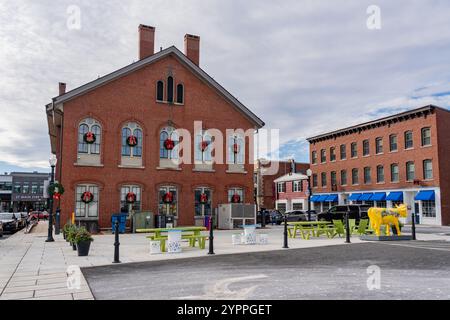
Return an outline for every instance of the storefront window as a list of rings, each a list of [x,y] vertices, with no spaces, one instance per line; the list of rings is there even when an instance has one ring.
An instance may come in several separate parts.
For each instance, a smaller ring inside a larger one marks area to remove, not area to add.
[[[121,196],[120,200],[121,212],[128,212],[130,204],[127,202],[126,198],[129,193],[134,193],[136,196],[136,200],[135,202],[131,204],[131,209],[134,211],[141,211],[141,188],[138,186],[129,185],[127,186],[122,186],[121,191]]]
[[[376,207],[381,208],[386,208],[386,201],[376,201]]]
[[[195,189],[195,215],[198,216],[202,216],[211,215],[212,211],[211,209],[212,207],[212,198],[211,200],[212,193],[210,189],[208,188],[199,188]],[[205,203],[201,203],[201,198],[203,197],[206,196]]]
[[[75,214],[77,218],[98,218],[98,212],[99,194],[98,187],[94,185],[78,185],[76,188],[76,207]],[[83,193],[88,191],[91,192],[93,196],[93,201],[89,203],[83,202],[82,197]]]
[[[169,215],[178,216],[178,191],[176,187],[170,186],[163,186],[165,187],[160,187],[159,191],[158,208],[158,215]]]
[[[422,201],[422,215],[425,217],[435,218],[436,216],[436,206],[435,201]]]

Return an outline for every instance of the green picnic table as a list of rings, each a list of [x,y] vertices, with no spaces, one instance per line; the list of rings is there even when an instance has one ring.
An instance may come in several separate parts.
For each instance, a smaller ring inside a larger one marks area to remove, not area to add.
[[[164,253],[166,250],[165,244],[168,238],[167,233],[173,231],[182,231],[182,239],[189,240],[189,244],[191,247],[195,247],[197,241],[201,249],[205,249],[205,244],[207,236],[204,236],[200,233],[207,230],[206,227],[197,227],[193,226],[191,227],[187,227],[165,228],[141,229],[137,229],[135,233],[145,233],[154,234],[147,237],[149,239],[153,241],[161,241],[161,249]]]
[[[288,232],[290,238],[296,238],[298,231],[302,238],[306,240],[310,239],[311,236],[319,237],[322,234],[326,234],[328,238],[332,238],[335,232],[335,228],[331,222],[325,221],[300,221],[296,222],[288,222],[289,227]]]

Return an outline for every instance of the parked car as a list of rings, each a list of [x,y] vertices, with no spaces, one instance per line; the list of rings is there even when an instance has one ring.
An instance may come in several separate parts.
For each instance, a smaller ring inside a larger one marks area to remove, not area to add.
[[[19,222],[17,218],[14,213],[0,213],[0,220],[2,223],[3,231],[16,232],[18,229],[19,231]]]
[[[0,237],[3,237],[3,224],[0,220]]]
[[[16,218],[17,218],[18,222],[18,229],[21,229],[25,227],[26,225],[27,214],[22,212],[20,213],[13,213]]]
[[[257,223],[260,224],[262,223],[262,216],[266,217],[265,218],[265,224],[267,225],[271,223],[271,218],[270,211],[265,209],[263,209],[257,212]]]
[[[31,218],[43,220],[41,219],[48,219],[49,215],[48,212],[44,211],[43,212],[39,212],[35,211],[37,212],[32,212],[30,216],[31,216]]]
[[[308,215],[307,211],[301,210],[294,210],[292,211],[286,211],[288,212],[284,213],[288,215],[287,220],[289,222],[308,221]],[[311,210],[311,220],[314,221],[317,219],[317,214]]]
[[[328,209],[327,211],[319,213],[317,216],[318,220],[321,221],[344,220],[347,213],[349,213],[349,219],[355,219],[358,221],[361,219],[368,219],[368,211],[370,207],[369,205],[337,205],[339,206],[334,206]]]
[[[270,213],[270,219],[271,223],[273,223],[279,225],[282,223],[283,219],[283,215],[277,210],[272,210]]]

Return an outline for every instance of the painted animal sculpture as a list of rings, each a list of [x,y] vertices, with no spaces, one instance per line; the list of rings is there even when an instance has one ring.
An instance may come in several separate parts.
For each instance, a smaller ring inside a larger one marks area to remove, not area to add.
[[[395,226],[397,233],[397,235],[401,235],[399,224],[399,217],[407,217],[407,206],[403,204],[399,206],[396,206],[396,208],[369,208],[368,214],[372,228],[375,232],[377,236],[380,236],[381,225],[386,225],[386,235],[389,236],[390,234],[390,226],[391,224]]]

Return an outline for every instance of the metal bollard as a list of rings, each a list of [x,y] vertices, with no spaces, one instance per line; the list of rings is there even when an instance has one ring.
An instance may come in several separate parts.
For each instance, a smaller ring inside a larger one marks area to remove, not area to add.
[[[415,240],[416,240],[416,228],[415,224],[416,214],[415,212],[412,212],[412,227],[411,225],[412,231],[412,239]]]
[[[345,243],[351,243],[350,238],[350,233],[349,216],[349,212],[347,212],[345,217],[346,231],[346,239]]]
[[[214,255],[214,235],[213,231],[214,227],[213,220],[213,215],[211,215],[209,223],[210,234],[209,237],[209,250],[208,255]]]
[[[288,245],[288,230],[287,219],[287,215],[285,215],[284,218],[284,243],[283,247],[284,249],[288,249],[289,248]]]
[[[115,226],[115,240],[114,247],[115,245],[114,255],[114,259],[113,263],[121,263],[121,261],[119,259],[119,249],[120,245],[119,238],[119,223],[116,219]]]

